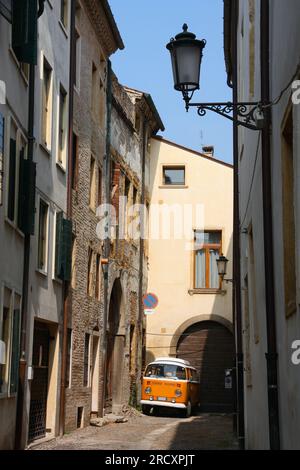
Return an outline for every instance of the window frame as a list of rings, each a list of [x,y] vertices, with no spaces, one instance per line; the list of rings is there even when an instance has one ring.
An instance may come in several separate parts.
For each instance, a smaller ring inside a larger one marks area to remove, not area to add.
[[[50,63],[42,52],[41,63],[41,113],[40,120],[41,118],[40,140],[40,144],[50,155],[52,150],[52,140],[53,118],[53,68]],[[49,69],[48,70],[50,74],[49,85],[48,97],[47,102],[48,106],[46,112],[46,106],[44,93],[45,77],[45,69]]]
[[[5,218],[8,223],[21,233],[18,225],[19,211],[19,196],[20,174],[21,153],[22,147],[22,143],[24,143],[24,153],[23,158],[27,160],[28,142],[25,135],[12,115],[5,117],[3,114],[4,120],[4,145],[3,150],[3,196],[2,203],[5,207]],[[15,144],[16,146],[15,163],[14,198],[14,216],[12,220],[9,215],[9,198],[10,184],[9,180],[10,176],[10,142],[12,138],[11,130],[13,126],[15,129]],[[5,160],[7,163],[5,166]]]
[[[213,249],[218,251],[220,256],[222,252],[222,247],[223,231],[220,229],[206,229],[202,230],[194,229],[194,242],[193,265],[194,269],[193,270],[193,288],[195,291],[210,292],[219,292],[222,288],[222,282],[219,277],[219,288],[214,287],[210,287],[210,257],[209,250]],[[205,287],[196,287],[196,275],[197,257],[197,253],[205,249]],[[203,243],[200,248],[196,248],[196,234],[200,232],[201,233],[220,233],[220,244],[207,243]]]
[[[48,274],[48,270],[49,248],[49,226],[50,212],[50,208],[49,204],[46,200],[39,196],[38,201],[38,221],[37,225],[38,229],[37,234],[37,271],[42,274],[46,275]],[[39,264],[40,248],[40,218],[41,214],[40,210],[41,206],[41,202],[46,208],[47,206],[47,216],[45,228],[45,259],[44,268],[41,268]]]
[[[68,140],[68,94],[62,83],[59,83],[58,102],[58,108],[57,131],[57,163],[59,167],[66,171],[67,161],[68,143],[67,138]]]
[[[186,165],[184,164],[163,164],[162,167],[162,186],[165,187],[182,188],[186,187]],[[184,179],[183,183],[166,183],[165,176],[165,170],[184,170]]]
[[[4,283],[1,283],[0,290],[0,337],[2,337],[3,312],[4,306],[4,293],[6,288],[10,293],[9,320],[8,333],[9,331],[8,340],[8,347],[6,352],[6,356],[8,350],[8,361],[5,374],[6,374],[6,389],[2,393],[0,390],[0,400],[4,398],[13,397],[17,396],[17,391],[11,393],[11,385],[12,363],[13,348],[12,347],[13,336],[14,320],[13,316],[16,309],[16,297],[19,297],[19,307],[20,311],[19,322],[19,334],[18,343],[20,346],[21,326],[21,318],[22,300],[22,296],[21,292],[17,289],[10,286]]]

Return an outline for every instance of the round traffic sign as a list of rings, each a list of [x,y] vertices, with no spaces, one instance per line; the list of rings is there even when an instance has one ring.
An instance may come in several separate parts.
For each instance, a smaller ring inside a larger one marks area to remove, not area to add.
[[[147,309],[153,309],[157,307],[158,303],[158,298],[155,294],[151,293],[148,293],[144,295],[142,301],[143,299],[143,304],[146,310]]]

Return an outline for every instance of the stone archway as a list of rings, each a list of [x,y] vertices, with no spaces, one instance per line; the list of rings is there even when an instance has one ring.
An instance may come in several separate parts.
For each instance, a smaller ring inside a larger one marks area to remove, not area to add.
[[[107,329],[107,353],[106,370],[105,393],[105,412],[118,412],[122,404],[123,393],[122,393],[124,353],[125,343],[125,317],[123,295],[120,279],[118,278],[114,282],[110,298],[109,311]]]
[[[188,360],[196,368],[199,375],[200,381],[199,403],[202,411],[210,411],[231,412],[233,409],[233,389],[225,387],[225,370],[233,368],[235,355],[234,350],[234,340],[232,332],[232,326],[230,322],[223,318],[215,315],[205,315],[189,320],[178,328],[172,340],[172,347],[171,351],[176,351],[176,356]]]

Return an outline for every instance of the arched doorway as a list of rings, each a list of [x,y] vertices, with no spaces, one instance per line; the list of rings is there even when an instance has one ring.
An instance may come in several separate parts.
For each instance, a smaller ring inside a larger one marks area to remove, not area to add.
[[[107,332],[107,348],[106,371],[105,394],[105,412],[116,411],[118,410],[122,403],[122,382],[124,357],[125,335],[124,312],[122,291],[120,279],[117,279],[114,283],[112,290],[110,299]]]
[[[232,332],[222,324],[217,322],[208,320],[195,323],[187,328],[180,337],[177,344],[176,353],[177,357],[188,360],[197,369],[200,379],[200,394],[199,399],[201,411],[208,412],[231,412],[233,409],[233,389],[225,387],[225,371],[232,368],[234,364],[234,341]]]

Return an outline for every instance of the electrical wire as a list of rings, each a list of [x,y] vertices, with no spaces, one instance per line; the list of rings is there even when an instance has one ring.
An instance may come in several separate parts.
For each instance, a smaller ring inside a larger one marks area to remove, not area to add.
[[[250,188],[248,195],[248,199],[244,216],[242,223],[240,224],[240,228],[242,228],[245,221],[247,215],[251,197],[254,180],[255,173],[256,171],[256,167],[258,159],[258,155],[259,151],[261,137],[261,133],[260,131],[257,147],[255,161],[253,170]]]
[[[281,92],[276,99],[272,101],[272,102],[265,105],[261,105],[262,109],[266,109],[273,106],[278,104],[287,90],[289,89],[295,79],[296,79],[300,72],[300,64],[299,62],[296,70],[293,76],[287,85]]]

